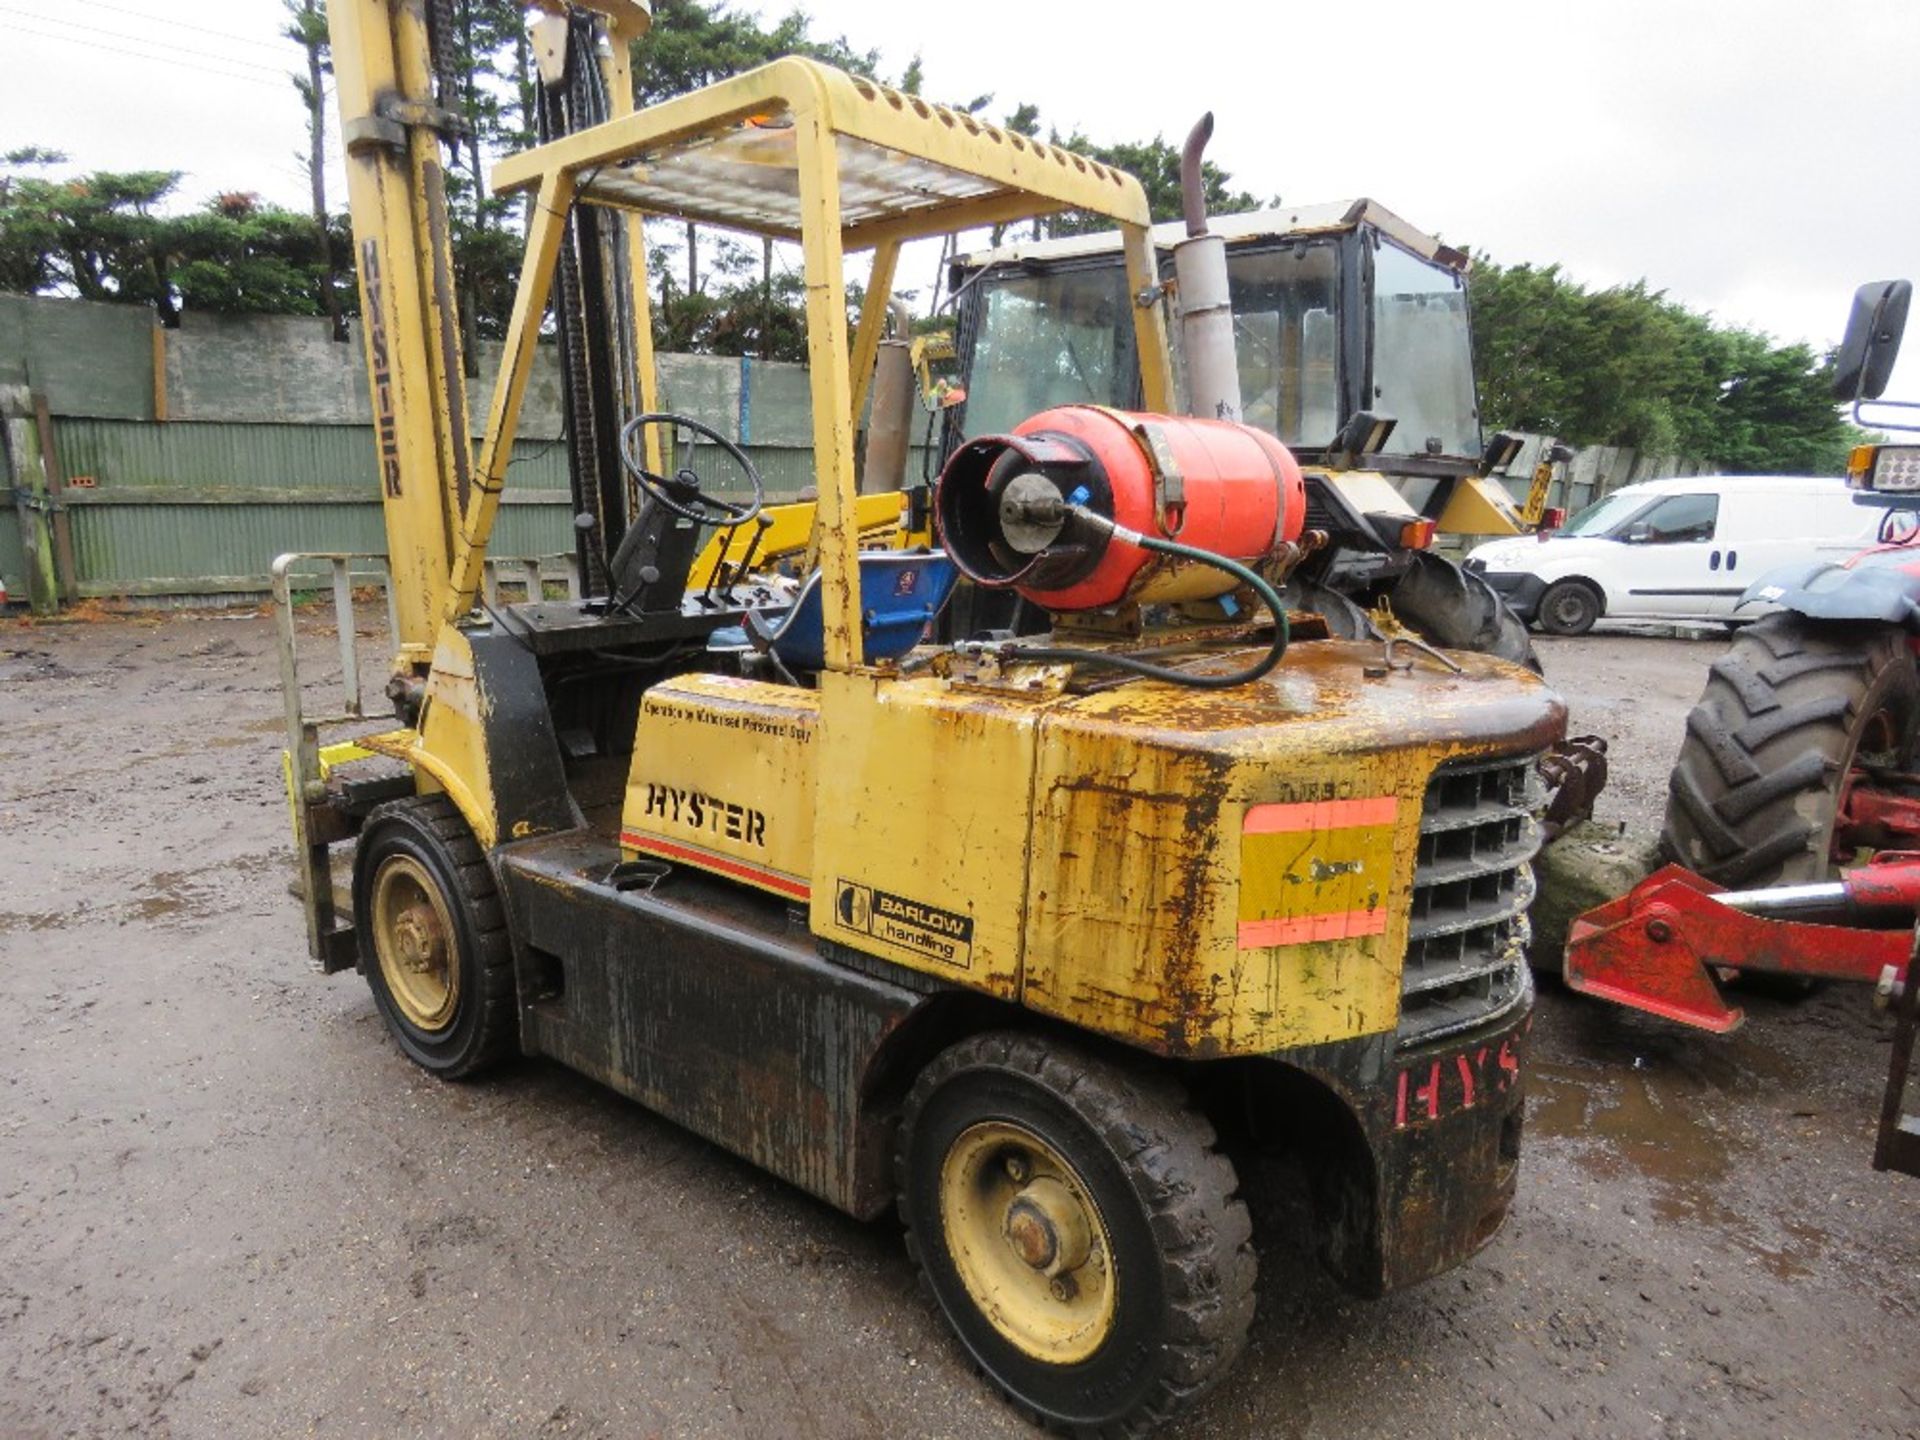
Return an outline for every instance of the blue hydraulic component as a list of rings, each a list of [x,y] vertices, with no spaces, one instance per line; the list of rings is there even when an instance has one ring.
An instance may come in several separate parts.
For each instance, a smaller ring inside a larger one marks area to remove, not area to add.
[[[862,551],[858,557],[862,624],[862,653],[866,663],[900,658],[916,645],[948,599],[957,577],[957,568],[943,551],[902,552]],[[824,668],[824,625],[819,570],[808,578],[789,612],[771,624],[750,614],[747,627],[731,627],[715,631],[708,644],[712,651],[768,650],[789,671],[817,671]]]

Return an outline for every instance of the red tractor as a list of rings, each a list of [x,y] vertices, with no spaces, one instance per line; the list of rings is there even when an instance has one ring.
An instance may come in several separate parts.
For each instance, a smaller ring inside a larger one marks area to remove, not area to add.
[[[1920,445],[1868,445],[1853,451],[1849,477],[1857,503],[1883,510],[1878,545],[1840,564],[1821,562],[1769,572],[1748,589],[1741,603],[1766,602],[1781,609],[1738,632],[1691,715],[1672,781],[1662,846],[1667,856],[1720,883],[1748,885],[1818,880],[1862,851],[1920,846],[1920,782],[1910,775],[1920,723],[1920,465]],[[1835,391],[1859,416],[1863,403],[1881,396],[1897,354],[1912,290],[1908,281],[1861,286],[1836,364]],[[1920,430],[1881,419],[1883,429]],[[1920,406],[1881,402],[1886,409],[1911,410]]]
[[[1920,445],[1867,445],[1853,451],[1848,474],[1859,504],[1883,508],[1879,544],[1842,564],[1822,563],[1770,572],[1748,589],[1741,604],[1764,602],[1780,608],[1737,633],[1690,714],[1673,777],[1660,848],[1671,863],[1625,894],[1574,921],[1564,971],[1570,987],[1703,1028],[1728,1031],[1742,1018],[1721,992],[1719,978],[1731,971],[1801,980],[1848,979],[1875,983],[1901,1014],[1875,1166],[1920,1174],[1920,1118],[1902,1115],[1905,1080],[1920,1020],[1911,961],[1920,888],[1920,622]],[[1880,398],[1894,365],[1912,293],[1908,281],[1862,286],[1836,361],[1835,394],[1855,410]],[[1896,418],[1873,420],[1881,429],[1920,431]],[[1879,402],[1894,412],[1920,409],[1912,402]]]

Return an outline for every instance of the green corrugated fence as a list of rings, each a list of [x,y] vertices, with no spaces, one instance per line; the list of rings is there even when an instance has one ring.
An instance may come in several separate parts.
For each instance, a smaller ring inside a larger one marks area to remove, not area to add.
[[[384,550],[362,345],[332,343],[322,322],[294,317],[188,317],[180,331],[156,331],[151,316],[137,308],[0,295],[0,386],[15,385],[47,400],[72,537],[75,588],[80,596],[189,597],[266,592],[272,557],[286,551]],[[814,484],[808,381],[803,367],[719,357],[661,356],[663,404],[716,427],[741,444],[762,474],[770,498],[790,500]],[[532,380],[491,550],[498,556],[530,557],[565,554],[574,544],[555,370],[543,346]],[[26,598],[21,523],[12,504],[0,503],[0,576],[15,602]],[[477,377],[469,381],[470,407],[484,413],[499,348],[481,345]],[[698,469],[720,494],[739,492],[728,462],[708,449]]]

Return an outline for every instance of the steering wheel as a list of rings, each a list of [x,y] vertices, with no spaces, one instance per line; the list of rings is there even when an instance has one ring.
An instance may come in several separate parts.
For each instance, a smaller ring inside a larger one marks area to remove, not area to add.
[[[694,522],[731,530],[758,517],[764,505],[764,484],[754,465],[738,446],[709,426],[680,414],[665,411],[636,415],[621,431],[621,457],[628,471],[647,495],[672,513]],[[648,425],[680,426],[714,442],[739,468],[751,484],[752,496],[750,504],[739,504],[701,492],[699,475],[685,466],[670,478],[647,470],[641,436]]]

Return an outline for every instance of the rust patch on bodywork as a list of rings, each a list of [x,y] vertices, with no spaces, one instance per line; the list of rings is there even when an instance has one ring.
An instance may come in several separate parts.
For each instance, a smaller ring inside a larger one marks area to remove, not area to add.
[[[1024,1004],[1163,1054],[1199,1058],[1254,1054],[1387,1032],[1397,1024],[1423,794],[1436,768],[1451,760],[1533,754],[1564,730],[1564,706],[1536,677],[1485,657],[1462,656],[1459,674],[1431,665],[1373,675],[1378,648],[1324,641],[1296,648],[1278,672],[1255,684],[1215,693],[1142,682],[1058,699],[1044,707],[1037,753]],[[1279,834],[1242,835],[1244,817],[1254,808],[1297,816]],[[1246,891],[1257,847],[1260,890]],[[1237,657],[1224,654],[1205,663],[1232,669]]]

